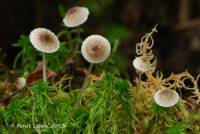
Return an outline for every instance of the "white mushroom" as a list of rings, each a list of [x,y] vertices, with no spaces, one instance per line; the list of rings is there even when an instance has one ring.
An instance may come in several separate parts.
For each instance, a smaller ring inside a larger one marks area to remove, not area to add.
[[[39,51],[46,53],[51,53],[55,52],[59,49],[60,45],[60,43],[57,36],[52,32],[49,30],[45,28],[37,28],[32,31],[31,30],[30,37],[30,41],[35,48]]]
[[[85,59],[86,60],[91,63],[88,70],[86,77],[81,90],[81,97],[83,92],[83,91],[86,87],[87,86],[88,78],[91,72],[93,64],[95,63],[99,63],[103,62],[109,57],[111,49],[111,46],[108,40],[102,36],[100,35],[91,35],[84,40],[82,44],[81,49],[82,54]]]
[[[164,88],[166,89],[162,89],[156,92],[154,96],[154,100],[159,106],[166,107],[171,107],[175,105],[179,100],[179,96],[177,92],[175,90]]]
[[[30,41],[32,44],[37,50],[42,52],[43,54],[43,80],[46,81],[46,66],[45,53],[51,53],[55,52],[59,49],[60,45],[60,41],[59,41],[57,36],[52,32],[49,30],[45,28],[37,28],[32,31],[31,30],[30,37]]]
[[[83,41],[83,43],[81,47],[81,51],[83,56],[88,62],[93,63],[99,63],[103,62],[107,59],[110,54],[111,48],[110,44],[108,40],[102,36],[98,35],[92,35],[88,37]]]
[[[68,9],[68,11],[66,13],[65,18],[64,16],[63,21],[65,25],[65,26],[70,27],[74,27],[78,26],[82,24],[88,19],[89,11],[86,7],[79,7],[78,6]]]
[[[18,77],[20,78],[17,78],[15,82],[15,86],[19,89],[23,89],[25,87],[26,83],[26,79],[22,77]]]
[[[135,69],[143,73],[149,71],[150,71],[151,67],[151,63],[150,62],[146,57],[142,56],[138,57],[136,57],[133,61],[133,65]]]

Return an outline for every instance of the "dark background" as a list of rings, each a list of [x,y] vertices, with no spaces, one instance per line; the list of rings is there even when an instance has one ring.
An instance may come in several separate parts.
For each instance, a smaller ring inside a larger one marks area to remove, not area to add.
[[[83,26],[87,31],[83,38],[87,35],[97,33],[109,38],[112,42],[114,38],[119,38],[121,43],[120,51],[121,55],[125,58],[129,71],[133,73],[132,61],[136,55],[135,50],[135,45],[145,33],[150,31],[155,26],[153,25],[158,24],[158,33],[155,34],[154,39],[155,39],[154,52],[158,59],[158,69],[163,71],[164,73],[168,74],[172,72],[178,73],[187,69],[194,74],[200,73],[200,0],[97,0],[99,1],[91,0],[0,0],[0,46],[6,55],[5,63],[11,66],[18,50],[11,45],[16,42],[20,35],[24,34],[28,35],[33,28],[38,27],[45,27],[50,29],[56,33],[61,30],[62,19],[59,15],[58,10],[58,5],[61,4],[67,9],[74,6],[85,6],[89,8],[90,14],[88,21]]]

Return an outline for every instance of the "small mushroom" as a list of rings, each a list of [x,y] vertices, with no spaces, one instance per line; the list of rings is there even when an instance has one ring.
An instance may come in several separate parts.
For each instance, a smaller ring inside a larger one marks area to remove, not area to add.
[[[111,46],[108,40],[102,36],[100,35],[92,35],[88,37],[83,41],[81,48],[81,51],[84,58],[86,60],[90,63],[91,63],[88,70],[84,83],[81,90],[81,95],[86,86],[87,86],[88,78],[92,70],[93,63],[94,64],[95,64],[103,62],[109,57],[111,49]]]
[[[17,78],[15,82],[15,86],[19,89],[23,89],[25,87],[26,83],[26,79],[22,77],[18,77],[20,78]]]
[[[11,88],[15,89],[12,93],[7,96],[6,96],[1,99],[0,100],[0,106],[2,102],[3,105],[7,103],[7,101],[11,100],[11,96],[12,97],[21,92],[24,87],[25,87],[26,83],[26,79],[22,77],[18,77],[20,78],[17,78],[14,84],[5,83],[7,84],[5,84],[7,88],[8,85],[10,90]]]
[[[179,96],[177,92],[176,91],[171,89],[165,88],[166,89],[162,89],[156,92],[154,96],[154,100],[159,106],[166,107],[171,107],[175,105],[179,100]]]
[[[37,28],[32,31],[31,30],[30,37],[30,41],[32,44],[37,50],[42,52],[43,56],[43,80],[45,81],[47,80],[46,75],[46,64],[45,53],[51,53],[55,52],[59,49],[60,45],[60,43],[57,36],[52,32],[49,30],[45,28]]]
[[[150,71],[151,67],[151,63],[150,62],[146,57],[142,56],[138,57],[136,57],[133,61],[133,65],[135,69],[143,73],[149,71]]]
[[[65,26],[70,27],[74,27],[78,26],[82,24],[88,19],[89,11],[86,7],[79,7],[78,6],[68,9],[68,11],[66,13],[64,19],[63,17],[63,21],[65,25]]]

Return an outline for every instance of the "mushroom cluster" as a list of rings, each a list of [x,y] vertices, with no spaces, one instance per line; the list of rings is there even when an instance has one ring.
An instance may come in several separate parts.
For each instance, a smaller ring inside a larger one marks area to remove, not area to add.
[[[152,37],[152,33],[157,32],[156,27],[156,25],[152,30],[152,31],[146,34],[142,37],[141,42],[136,44],[136,52],[138,56],[133,61],[133,65],[140,75],[140,77],[142,72],[147,78],[147,80],[145,81],[141,81],[143,80],[139,79],[141,85],[139,86],[145,86],[150,92],[151,96],[153,96],[154,100],[159,106],[166,107],[171,107],[175,105],[179,100],[179,94],[175,91],[177,90],[172,90],[172,89],[174,85],[169,82],[172,79],[163,79],[163,77],[162,73],[157,72],[155,78],[153,74],[156,68],[156,59],[153,54],[151,48],[153,47],[154,41]],[[175,80],[173,76],[173,81]]]
[[[109,41],[107,39],[100,35],[91,35],[84,40],[82,44],[81,49],[82,54],[85,59],[86,60],[91,63],[85,81],[83,85],[83,90],[86,85],[89,73],[91,72],[93,64],[95,64],[103,62],[107,59],[110,54],[111,48]],[[30,32],[30,41],[35,49],[42,52],[43,58],[43,80],[47,82],[46,73],[46,66],[45,53],[52,53],[56,52],[59,48],[60,46],[60,42],[58,38],[53,32],[48,29],[44,28],[37,28]],[[63,19],[63,22],[66,27],[70,27],[71,28],[76,27],[82,24],[87,21],[89,14],[89,10],[85,7],[81,7],[78,6],[68,9]]]

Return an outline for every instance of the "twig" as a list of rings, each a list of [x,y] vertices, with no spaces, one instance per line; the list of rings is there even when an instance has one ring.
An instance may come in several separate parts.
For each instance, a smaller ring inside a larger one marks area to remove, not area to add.
[[[10,98],[14,96],[22,91],[21,89],[18,89],[16,90],[10,95],[0,100],[0,102],[4,102],[8,100]]]

